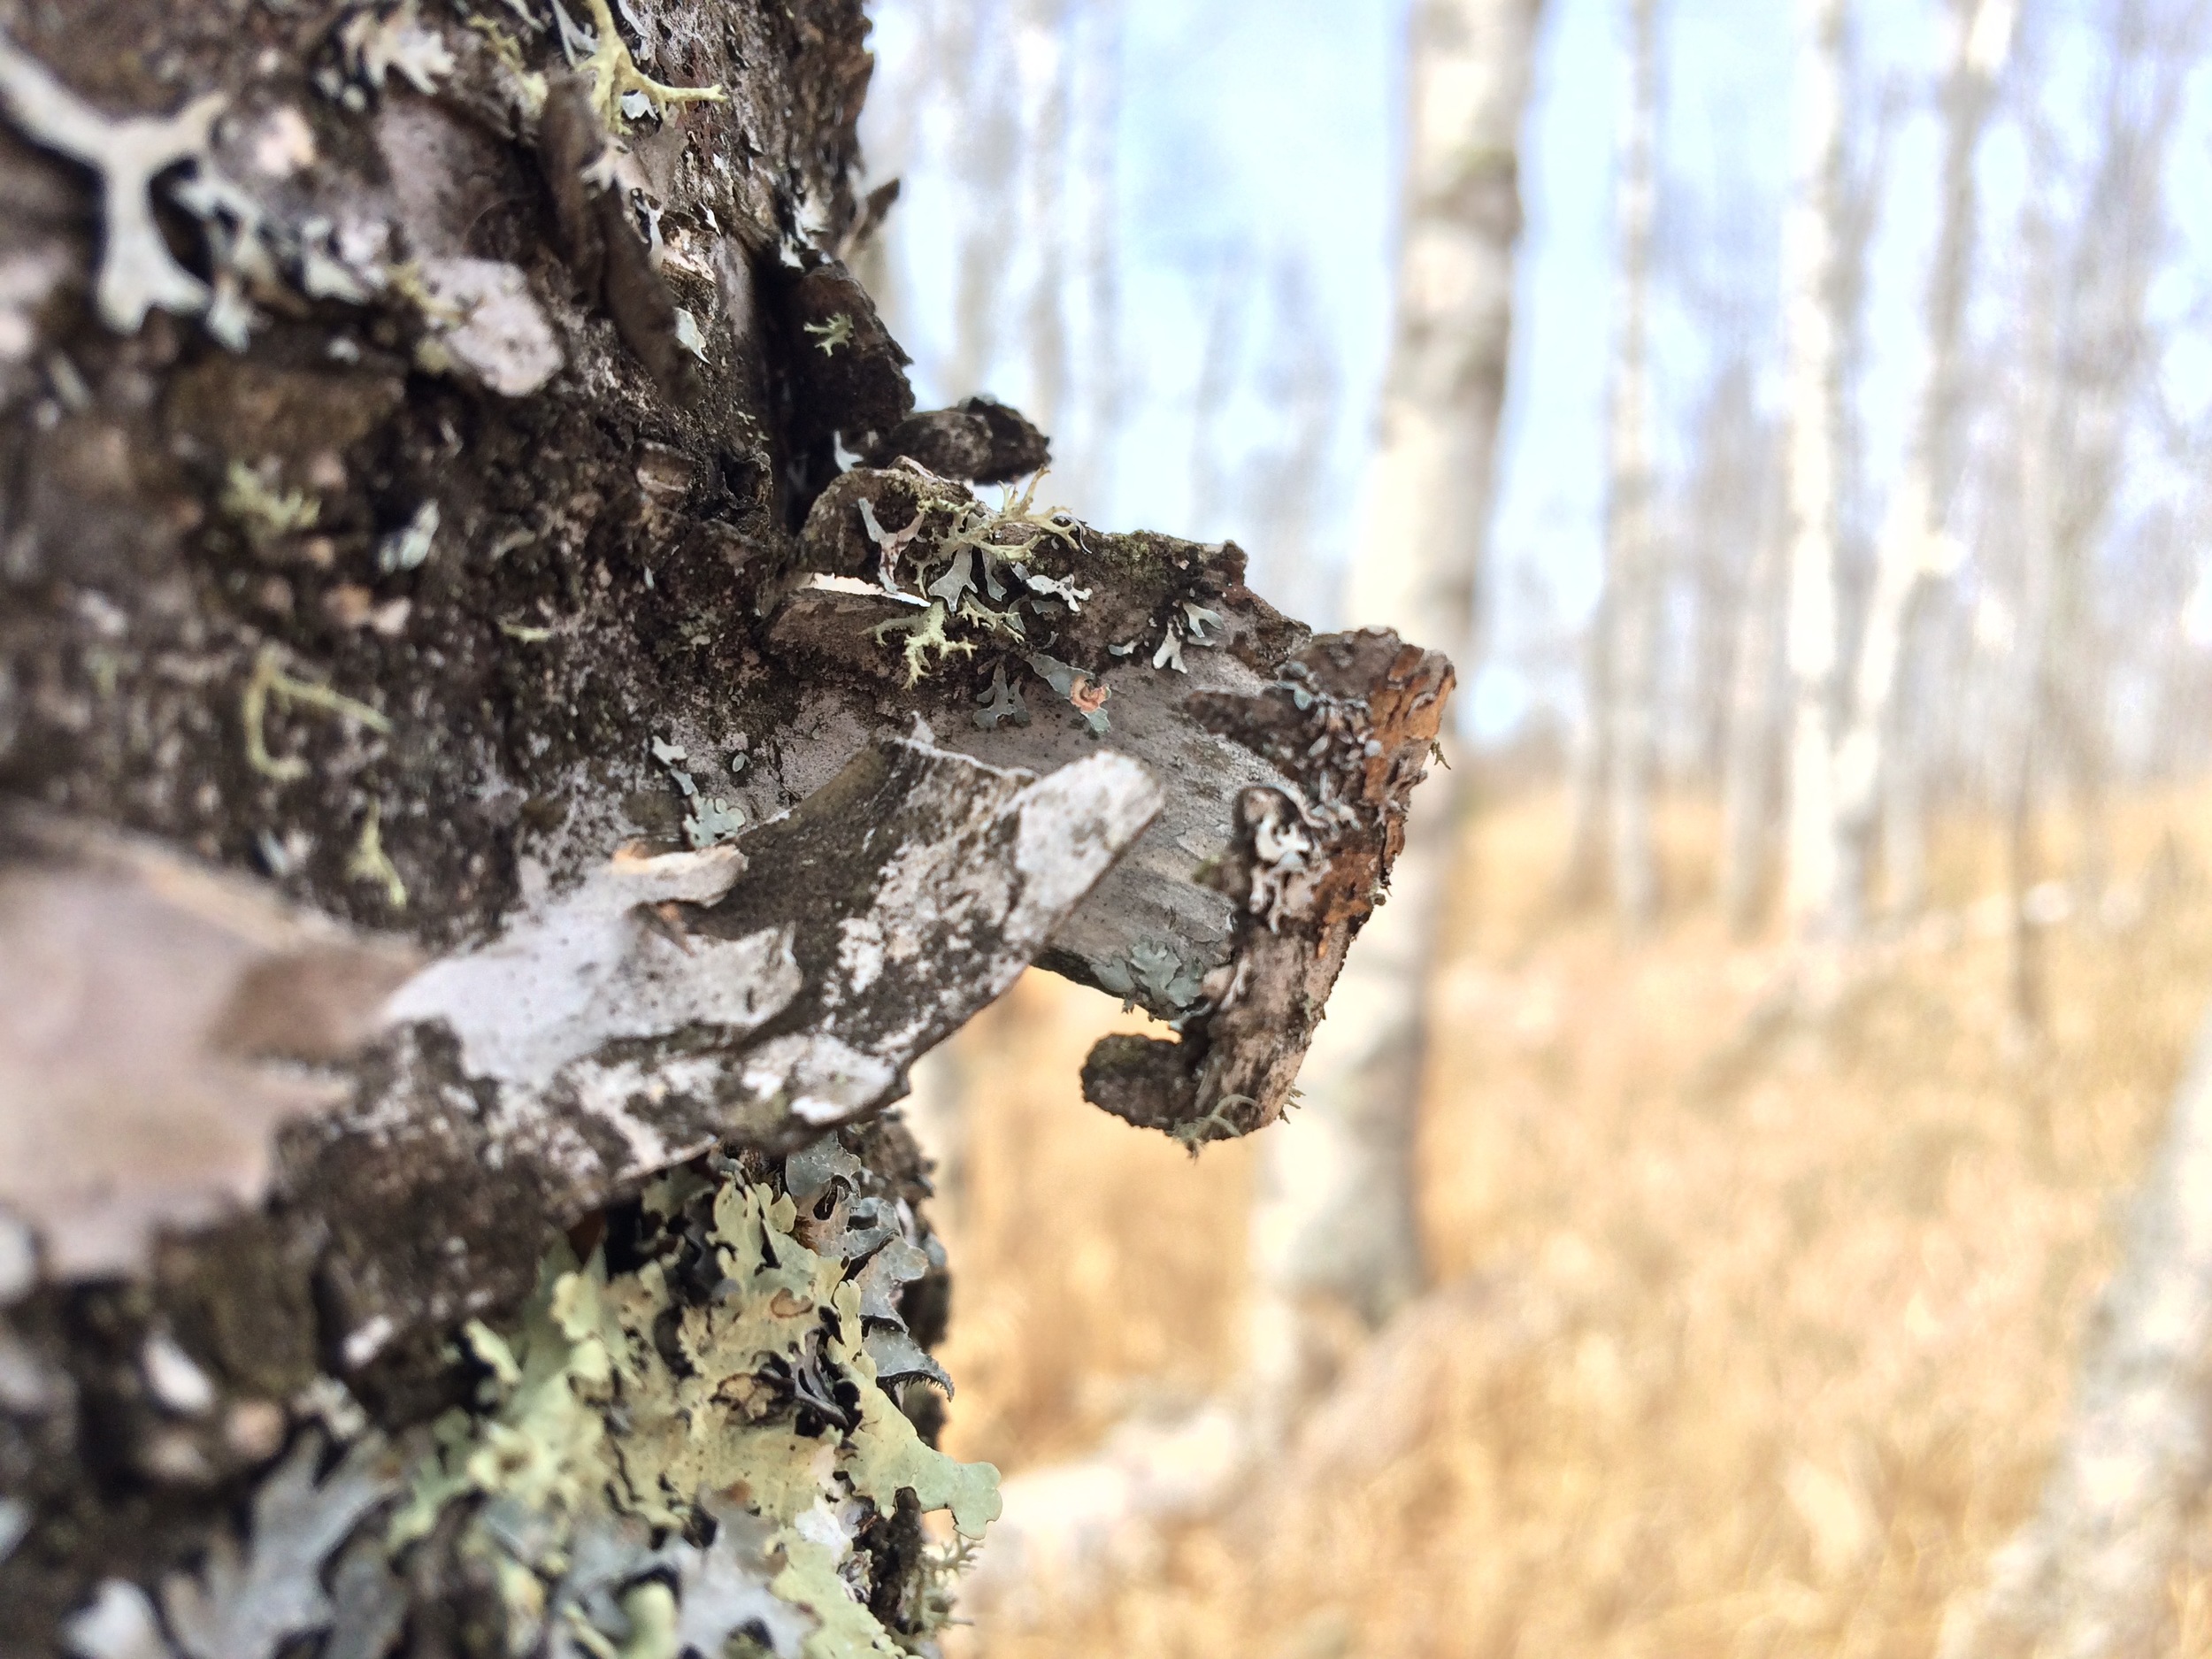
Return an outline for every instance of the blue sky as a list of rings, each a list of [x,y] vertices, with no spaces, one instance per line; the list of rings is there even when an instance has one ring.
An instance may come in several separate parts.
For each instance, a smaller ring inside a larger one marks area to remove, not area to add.
[[[1349,549],[1387,338],[1402,96],[1402,0],[1121,0],[1120,112],[1113,129],[1114,219],[1123,266],[1119,356],[1127,379],[1109,489],[1066,503],[1103,522],[1244,541],[1263,584],[1317,622],[1330,621],[1336,569]],[[1571,680],[1525,671],[1586,614],[1597,589],[1604,488],[1602,423],[1610,322],[1610,184],[1623,0],[1549,0],[1525,142],[1525,240],[1490,583],[1491,657],[1465,711],[1493,733],[1512,725],[1538,695],[1571,703]],[[1740,306],[1759,341],[1766,402],[1772,403],[1779,213],[1788,154],[1793,8],[1780,0],[1664,0],[1663,276],[1654,340],[1662,465],[1679,465],[1686,419],[1712,366],[1712,330],[1685,298],[1694,289]],[[1895,97],[1871,266],[1867,367],[1859,398],[1873,499],[1894,469],[1919,369],[1921,287],[1933,220],[1937,136],[1925,85],[1939,47],[1935,0],[1862,0],[1855,9],[1863,97]],[[1333,411],[1317,466],[1313,534],[1305,548],[1271,547],[1263,514],[1237,489],[1201,484],[1192,409],[1210,321],[1218,316],[1238,338],[1223,418],[1210,433],[1218,475],[1287,442],[1281,365],[1286,355],[1324,358],[1333,377]],[[893,325],[921,357],[926,400],[987,388],[1021,403],[1030,388],[1019,350],[1004,350],[978,388],[931,383],[932,344],[949,325],[955,199],[926,151],[907,155]],[[876,0],[883,70],[863,141],[883,153],[921,0]],[[2001,251],[2022,167],[2001,132],[1988,148],[1988,249]],[[2176,150],[2176,203],[2212,200],[2212,144],[2200,119]],[[2187,343],[2170,355],[2169,375],[2206,383],[2212,351]],[[2204,285],[2181,275],[2162,289],[2169,311],[2197,303]],[[1299,273],[1308,302],[1294,319],[1278,303],[1285,270]],[[2089,0],[2040,0],[2047,17],[2063,19]],[[2191,247],[2183,269],[2212,269]],[[2185,211],[2183,231],[2212,232]]]

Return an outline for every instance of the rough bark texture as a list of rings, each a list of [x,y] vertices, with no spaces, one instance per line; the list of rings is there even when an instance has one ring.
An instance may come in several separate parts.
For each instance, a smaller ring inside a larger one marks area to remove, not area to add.
[[[754,1639],[774,1652],[846,1653],[856,1617],[925,1640],[933,1578],[903,1487],[980,1525],[975,1495],[872,1416],[879,1384],[927,1426],[926,1344],[943,1296],[909,1143],[872,1123],[921,1054],[1040,959],[1174,1020],[1179,1040],[1102,1048],[1087,1072],[1094,1100],[1196,1142],[1276,1118],[1346,949],[1383,886],[1450,681],[1443,659],[1375,632],[1313,640],[1245,589],[1237,549],[1098,533],[1024,499],[986,507],[962,484],[1036,466],[1042,438],[996,404],[916,415],[899,349],[832,250],[855,224],[853,126],[870,68],[857,0],[609,6],[108,4],[0,6],[0,265],[13,273],[0,315],[0,1652],[127,1652],[261,1653],[337,1626],[346,1653],[565,1650],[578,1617],[616,1642],[770,1595]],[[797,1519],[815,1486],[751,1469],[747,1499],[636,1484],[647,1379],[704,1368],[747,1249],[767,1308],[713,1405],[835,1447],[833,1537]],[[632,1491],[618,1514],[516,1496],[502,1444],[579,1488],[611,1435]],[[405,1468],[449,1498],[406,1548],[367,1546]],[[696,1342],[625,1326],[658,1308]]]

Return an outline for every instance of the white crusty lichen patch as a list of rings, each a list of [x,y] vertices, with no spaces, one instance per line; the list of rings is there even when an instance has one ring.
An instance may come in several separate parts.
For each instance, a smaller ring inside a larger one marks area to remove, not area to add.
[[[548,1634],[578,1653],[720,1651],[741,1627],[781,1659],[846,1659],[911,1652],[945,1612],[927,1571],[908,1586],[895,1632],[872,1612],[873,1558],[854,1547],[863,1527],[910,1492],[922,1510],[946,1510],[961,1534],[974,1539],[1000,1511],[995,1468],[954,1462],[924,1442],[887,1388],[885,1356],[915,1351],[897,1310],[896,1292],[926,1261],[887,1204],[851,1198],[852,1157],[828,1141],[788,1161],[784,1192],[723,1164],[712,1179],[686,1167],[654,1183],[643,1195],[639,1265],[619,1274],[557,1247],[518,1325],[503,1333],[472,1325],[465,1340],[486,1374],[476,1406],[442,1417],[386,1536],[395,1555],[426,1540],[451,1505],[473,1505],[460,1550],[490,1564],[508,1619],[509,1651],[528,1652]]]
[[[734,941],[673,938],[654,924],[652,907],[670,903],[705,904],[723,896],[746,867],[735,848],[719,848],[650,856],[626,848],[590,873],[573,893],[542,902],[493,943],[429,965],[393,996],[385,1011],[392,1022],[442,1019],[459,1037],[467,1071],[538,1093],[591,1065],[591,1057],[611,1041],[663,1036],[689,1025],[714,1026],[728,1036],[749,1032],[787,1006],[802,985],[787,929],[772,929]]]
[[[1164,796],[1158,783],[1141,763],[1112,751],[1095,754],[1039,779],[908,740],[897,746],[921,762],[902,809],[939,826],[934,838],[902,842],[876,875],[867,902],[841,925],[836,943],[838,972],[817,988],[824,1013],[810,1029],[773,1037],[741,1058],[745,1087],[757,1097],[780,1096],[796,1118],[821,1126],[844,1121],[885,1096],[906,1066],[979,1007],[1009,989],[1070,913],[1159,812]]]

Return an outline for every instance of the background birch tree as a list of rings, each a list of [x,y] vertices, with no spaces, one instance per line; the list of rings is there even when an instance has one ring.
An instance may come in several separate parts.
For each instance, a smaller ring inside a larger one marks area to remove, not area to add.
[[[1948,58],[1939,81],[1943,151],[1938,238],[1926,288],[1927,368],[1911,437],[1880,534],[1873,581],[1854,668],[1848,711],[1834,761],[1839,863],[1832,922],[1841,931],[1855,930],[1866,903],[1886,755],[1898,739],[1898,695],[1909,675],[1906,659],[1924,594],[1955,566],[1958,543],[1949,517],[1961,465],[1965,311],[1972,286],[1979,202],[1976,170],[1981,137],[2010,48],[2016,12],[2013,0],[1961,0],[1947,9]],[[1899,831],[1887,851],[1896,875],[1917,864],[1904,849],[1918,836],[1912,824],[1891,818]],[[1909,878],[1892,889],[1910,889]]]
[[[1473,671],[1481,567],[1510,348],[1516,248],[1521,227],[1517,156],[1540,7],[1538,0],[1422,0],[1409,35],[1410,101],[1394,333],[1378,441],[1364,495],[1366,519],[1343,597],[1346,619],[1371,626],[1421,618],[1467,678]],[[1253,1223],[1252,1376],[1264,1423],[1278,1423],[1325,1384],[1355,1343],[1404,1303],[1424,1283],[1414,1205],[1413,1135],[1425,1071],[1425,1002],[1465,791],[1462,772],[1442,773],[1412,818],[1390,896],[1348,961],[1336,1007],[1300,1077],[1302,1103],[1288,1131],[1268,1142]]]

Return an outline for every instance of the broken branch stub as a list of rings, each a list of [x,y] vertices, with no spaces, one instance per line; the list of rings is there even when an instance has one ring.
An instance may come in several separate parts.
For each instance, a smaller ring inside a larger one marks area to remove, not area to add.
[[[568,892],[531,905],[495,940],[413,970],[403,948],[296,917],[237,878],[216,878],[162,850],[108,845],[12,868],[0,892],[0,962],[58,983],[10,998],[23,1018],[0,1025],[0,1079],[77,1115],[46,1134],[42,1114],[8,1113],[12,1148],[0,1202],[42,1233],[57,1273],[138,1271],[163,1225],[204,1225],[251,1209],[270,1176],[267,1139],[274,1121],[321,1108],[282,1137],[275,1177],[288,1212],[326,1235],[322,1274],[347,1368],[365,1367],[396,1340],[486,1306],[488,1288],[527,1273],[544,1235],[726,1139],[771,1148],[799,1144],[895,1099],[912,1062],[1005,990],[1160,808],[1160,790],[1141,764],[1099,752],[1041,779],[906,739],[870,744],[801,806],[734,847],[651,856],[626,848]],[[111,994],[81,1008],[66,994],[95,967]],[[98,1019],[129,1023],[134,1041],[93,1034]]]
[[[1424,772],[1454,678],[1446,659],[1378,629],[1321,638],[1286,663],[1282,679],[1257,697],[1198,692],[1187,705],[1194,721],[1256,752],[1281,770],[1284,784],[1248,786],[1236,794],[1233,852],[1212,875],[1235,904],[1232,953],[1204,980],[1202,1010],[1174,1042],[1125,1033],[1101,1040],[1082,1072],[1087,1098],[1116,1115],[1198,1141],[1248,1132],[1280,1116],[1353,937],[1386,895],[1389,868],[1403,843],[1406,800]]]
[[[1126,1120],[1196,1141],[1244,1133],[1279,1117],[1349,941],[1386,887],[1410,790],[1422,779],[1453,680],[1446,659],[1376,631],[1311,639],[1246,588],[1241,550],[1150,534],[1109,535],[1024,497],[991,509],[962,487],[907,463],[846,472],[818,498],[801,537],[801,562],[769,621],[768,645],[794,667],[895,689],[950,745],[1002,765],[1062,764],[1107,738],[1154,769],[1166,796],[1158,821],[1054,934],[1040,964],[1119,995],[1178,1027],[1179,1041],[1117,1036],[1095,1048],[1084,1074],[1088,1098]],[[1026,722],[1006,718],[1018,693]]]

